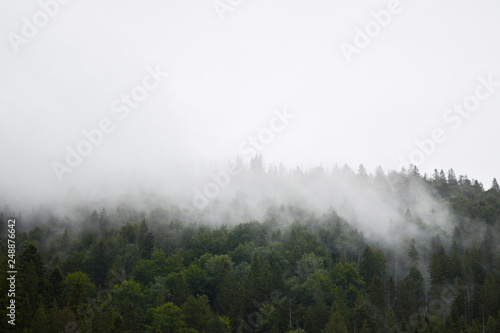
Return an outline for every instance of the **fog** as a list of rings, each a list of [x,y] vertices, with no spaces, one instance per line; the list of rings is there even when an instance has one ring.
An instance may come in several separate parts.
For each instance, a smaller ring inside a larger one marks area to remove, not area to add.
[[[256,156],[248,164],[241,160],[208,168],[203,171],[209,176],[196,178],[196,182],[204,185],[191,188],[173,188],[167,185],[165,191],[159,191],[157,187],[120,188],[114,193],[105,191],[85,192],[75,188],[68,190],[65,195],[46,200],[39,206],[29,206],[24,201],[4,206],[4,212],[16,212],[22,215],[23,225],[33,226],[42,221],[53,220],[84,227],[92,211],[106,210],[113,224],[121,225],[127,222],[136,222],[144,218],[154,224],[165,224],[175,221],[189,224],[217,226],[226,225],[230,226],[254,220],[265,222],[273,221],[284,227],[296,222],[302,223],[327,220],[338,215],[371,241],[385,247],[404,248],[410,239],[427,239],[432,236],[439,236],[448,241],[455,225],[456,218],[439,195],[431,191],[421,178],[407,175],[407,171],[386,173],[380,168],[369,175],[361,165],[357,173],[347,166],[327,169],[320,167],[304,170],[297,168],[293,169],[263,163],[261,156]],[[64,227],[53,229],[60,233],[64,231]]]
[[[397,12],[365,46],[346,57],[344,44],[356,45],[356,30],[375,20],[373,12],[388,10],[388,1],[354,2],[246,1],[232,2],[231,9],[222,10],[218,1],[141,1],[84,1],[1,2],[0,7],[0,34],[6,37],[0,43],[0,152],[0,203],[25,212],[44,204],[64,215],[64,210],[84,202],[96,207],[116,207],[122,201],[139,208],[159,206],[177,207],[190,219],[201,219],[216,224],[270,218],[270,208],[293,204],[319,216],[333,209],[368,234],[380,237],[397,233],[411,234],[417,226],[400,227],[407,209],[441,233],[449,232],[449,212],[433,195],[413,183],[403,199],[391,185],[372,177],[364,182],[342,167],[345,163],[356,170],[360,163],[373,175],[379,165],[387,172],[401,169],[402,160],[416,163],[422,174],[449,168],[480,180],[487,188],[500,169],[500,159],[491,146],[500,139],[498,128],[500,97],[496,81],[500,81],[499,4],[488,1],[440,1],[400,1]],[[202,205],[196,196],[232,163],[248,167],[252,158],[262,154],[266,173],[241,172],[231,177],[228,185],[218,186],[217,194]],[[484,97],[473,111],[458,113],[452,108],[478,93],[478,86]],[[49,2],[47,22],[35,21]],[[143,197],[158,196],[160,202],[144,204]]]

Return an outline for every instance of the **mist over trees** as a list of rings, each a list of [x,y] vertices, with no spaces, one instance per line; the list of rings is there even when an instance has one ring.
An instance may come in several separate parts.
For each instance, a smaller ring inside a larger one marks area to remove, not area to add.
[[[391,332],[498,332],[500,327],[500,249],[497,241],[500,236],[500,189],[495,179],[487,188],[476,180],[448,171],[437,170],[431,175],[422,175],[416,167],[385,173],[380,167],[371,174],[361,165],[356,172],[347,167],[326,170],[321,167],[304,170],[264,165],[261,158],[256,158],[202,210],[190,206],[188,202],[152,193],[137,193],[114,200],[107,199],[77,202],[69,205],[47,205],[21,210],[5,205],[0,212],[2,267],[7,265],[7,219],[16,218],[17,264],[20,270],[16,299],[17,309],[16,330],[30,332]],[[0,314],[6,319],[7,296],[0,295]],[[7,290],[6,270],[0,272],[1,290]],[[0,331],[12,329],[2,319]]]

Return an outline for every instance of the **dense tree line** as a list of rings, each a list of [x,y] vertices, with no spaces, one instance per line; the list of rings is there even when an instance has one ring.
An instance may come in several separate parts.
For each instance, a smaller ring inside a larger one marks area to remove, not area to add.
[[[444,200],[455,214],[453,231],[429,230],[411,210],[406,211],[406,221],[424,229],[428,237],[407,238],[397,246],[368,239],[333,210],[317,218],[292,206],[275,207],[269,219],[261,222],[253,221],[230,226],[209,226],[202,223],[164,219],[166,212],[160,208],[149,212],[119,211],[109,215],[105,209],[91,211],[80,226],[68,225],[62,218],[41,214],[39,221],[28,229],[20,228],[16,236],[18,270],[16,331],[37,332],[357,332],[500,332],[500,252],[496,240],[500,235],[500,189],[495,179],[488,191],[478,182],[456,174],[436,171],[433,176],[421,175],[415,166],[407,170],[380,177],[380,172],[370,177],[362,167],[355,176],[370,182],[382,180],[403,195],[411,182],[416,182]],[[6,220],[16,215],[22,227],[22,218],[7,207],[0,214],[2,268],[7,266]],[[12,330],[6,319],[7,294],[0,295],[1,315],[0,332]],[[7,290],[6,268],[0,271],[1,290]],[[279,216],[288,216],[288,223],[284,224]]]

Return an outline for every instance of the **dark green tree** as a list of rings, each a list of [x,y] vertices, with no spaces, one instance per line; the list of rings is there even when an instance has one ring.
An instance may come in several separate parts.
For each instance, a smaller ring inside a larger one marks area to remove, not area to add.
[[[108,271],[111,265],[111,257],[108,249],[104,242],[100,241],[90,247],[89,255],[89,259],[87,265],[89,267],[90,275],[97,286],[103,285],[105,283]]]
[[[492,182],[492,186],[491,187],[493,190],[500,191],[500,187],[495,177]]]
[[[411,267],[409,274],[401,282],[399,288],[399,292],[397,305],[398,313],[402,319],[408,320],[412,314],[416,314],[421,310],[424,305],[424,280],[422,275],[420,271],[415,267]]]
[[[383,253],[380,249],[373,249],[368,246],[366,246],[362,255],[359,270],[361,276],[365,282],[365,283],[369,284],[375,274],[382,278],[385,278],[386,268],[385,264],[386,262],[385,257]]]
[[[416,246],[416,242],[413,238],[410,243],[410,245],[408,249],[408,255],[410,262],[410,263],[412,266],[416,266],[418,262],[419,258],[419,253]]]
[[[195,329],[199,332],[205,332],[208,330],[209,324],[212,314],[208,298],[206,295],[200,296],[195,297],[191,295],[182,306],[183,312],[186,318],[186,322],[188,326]]]
[[[324,331],[326,333],[348,333],[348,331],[345,322],[343,318],[339,312],[333,312],[328,323],[327,324]]]
[[[372,279],[372,280],[368,289],[369,298],[372,304],[374,304],[377,308],[381,310],[384,309],[386,304],[385,299],[385,292],[384,288],[383,283],[376,273]]]
[[[155,333],[159,332],[164,333],[173,333],[184,332],[187,327],[185,320],[185,316],[182,311],[183,310],[171,302],[169,302],[149,310],[148,314],[151,318],[151,324],[146,326],[146,331],[151,333]]]

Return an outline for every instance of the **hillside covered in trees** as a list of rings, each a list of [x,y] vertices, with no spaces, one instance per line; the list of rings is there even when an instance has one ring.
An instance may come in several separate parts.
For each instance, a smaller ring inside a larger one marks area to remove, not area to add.
[[[313,333],[354,332],[500,332],[500,250],[500,187],[495,179],[488,190],[478,181],[437,170],[432,176],[421,175],[415,167],[386,174],[380,169],[371,176],[361,165],[357,173],[347,169],[280,172],[277,168],[264,170],[258,164],[233,181],[252,184],[263,191],[269,190],[259,184],[299,184],[289,192],[299,192],[308,197],[302,200],[251,201],[243,190],[235,190],[227,206],[217,200],[201,211],[180,205],[159,203],[152,194],[142,194],[145,205],[139,208],[125,203],[107,206],[98,201],[77,205],[63,211],[42,206],[27,212],[5,206],[0,214],[2,267],[7,267],[7,220],[16,218],[17,267],[19,272],[16,291],[17,314],[15,332],[301,332]],[[307,184],[319,184],[316,189],[339,179],[351,179],[338,190],[341,195],[319,209],[309,209],[310,202],[328,202],[331,192],[307,189]],[[397,213],[390,222],[370,204],[378,200],[374,193],[382,193],[381,200]],[[12,330],[6,321],[7,295],[3,292],[0,296],[1,332]],[[0,271],[1,290],[8,290],[6,268]],[[252,206],[259,206],[263,212],[255,214]]]

